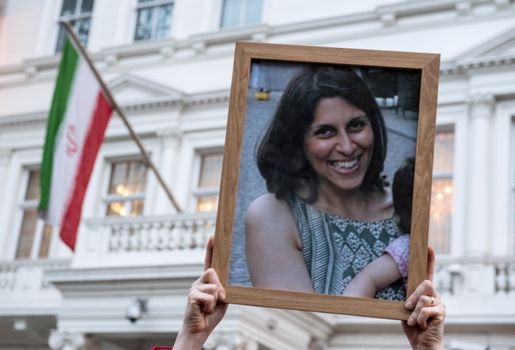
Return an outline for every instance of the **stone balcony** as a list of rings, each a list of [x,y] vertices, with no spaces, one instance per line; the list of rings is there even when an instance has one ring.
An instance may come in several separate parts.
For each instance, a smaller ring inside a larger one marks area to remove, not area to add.
[[[76,253],[71,267],[78,268],[108,266],[161,265],[170,265],[198,263],[203,263],[205,245],[209,236],[214,234],[216,217],[214,213],[189,213],[170,216],[153,216],[130,218],[106,218],[85,220],[84,225],[78,240]]]
[[[168,271],[178,277],[182,271],[189,276],[196,276],[202,265],[206,241],[210,235],[214,233],[216,218],[214,214],[195,214],[130,218],[109,218],[85,220],[82,226],[75,255],[71,260],[12,261],[0,263],[0,295],[2,299],[0,306],[0,314],[15,314],[21,310],[37,313],[44,309],[49,312],[59,305],[62,297],[59,292],[48,280],[47,276],[54,276],[54,282],[72,279],[79,284],[82,277],[97,278],[104,273],[109,276],[118,274],[122,271],[131,271],[131,279],[138,279],[138,274],[145,274],[149,271]],[[436,259],[435,283],[447,306],[450,321],[454,319],[459,323],[471,317],[487,322],[502,323],[515,322],[515,257],[449,257],[441,256]],[[147,278],[142,275],[140,279]]]
[[[445,257],[437,258],[437,262],[434,281],[447,307],[447,321],[448,325],[457,324],[471,324],[480,322],[481,324],[502,327],[515,324],[515,256],[499,257],[476,257]]]
[[[437,287],[441,294],[451,297],[463,295],[500,296],[508,296],[515,297],[515,256],[509,257],[443,257],[438,259],[435,270],[435,282]]]
[[[106,218],[85,220],[82,226],[73,259],[61,259],[5,261],[0,263],[0,315],[12,316],[21,315],[54,315],[62,300],[61,292],[50,282],[54,275],[74,276],[76,280],[86,275],[85,280],[95,278],[87,274],[96,271],[98,275],[107,274],[119,274],[120,269],[134,269],[134,279],[138,273],[148,274],[148,268],[155,268],[159,271],[170,270],[176,274],[182,270],[187,274],[197,275],[203,265],[205,248],[208,237],[214,233],[216,215],[195,213],[178,215],[130,218]]]
[[[10,315],[14,316],[27,314],[44,315],[54,314],[61,301],[61,296],[58,290],[50,283],[45,279],[45,272],[60,269],[67,269],[70,265],[70,260],[27,260],[25,261],[8,261],[0,262],[0,315]]]

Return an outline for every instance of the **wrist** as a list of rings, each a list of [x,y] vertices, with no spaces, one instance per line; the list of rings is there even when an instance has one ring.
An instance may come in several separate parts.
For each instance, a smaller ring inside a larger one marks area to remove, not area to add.
[[[174,345],[173,350],[201,350],[204,344],[208,337],[200,334],[193,334],[190,332],[181,329],[178,334]]]
[[[445,350],[443,344],[439,343],[440,344],[436,344],[429,346],[417,346],[413,348],[416,350]]]

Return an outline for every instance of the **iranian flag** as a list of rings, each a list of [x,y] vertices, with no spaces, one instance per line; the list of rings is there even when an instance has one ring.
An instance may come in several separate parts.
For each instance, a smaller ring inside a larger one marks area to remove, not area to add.
[[[77,235],[77,230],[80,222],[83,200],[98,151],[103,139],[105,131],[113,109],[107,100],[94,74],[87,62],[67,39],[63,51],[55,89],[49,114],[43,157],[41,173],[41,196],[39,208],[47,222],[54,226],[60,226],[60,236],[64,243],[74,251]]]

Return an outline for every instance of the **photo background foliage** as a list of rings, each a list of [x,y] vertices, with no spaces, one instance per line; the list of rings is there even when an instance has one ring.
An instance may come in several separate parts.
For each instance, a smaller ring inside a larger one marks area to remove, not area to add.
[[[245,115],[244,138],[241,155],[235,218],[232,240],[229,279],[229,285],[251,286],[245,255],[245,242],[244,219],[247,208],[254,199],[267,192],[265,183],[256,166],[256,148],[273,115],[284,90],[292,76],[305,64],[292,62],[282,62],[267,60],[253,60],[252,64],[247,97],[247,107]],[[388,144],[387,155],[384,166],[384,174],[390,184],[394,173],[406,157],[415,156],[418,119],[421,74],[419,70],[360,67],[352,66],[353,70],[361,76],[376,99],[384,118],[387,131]]]

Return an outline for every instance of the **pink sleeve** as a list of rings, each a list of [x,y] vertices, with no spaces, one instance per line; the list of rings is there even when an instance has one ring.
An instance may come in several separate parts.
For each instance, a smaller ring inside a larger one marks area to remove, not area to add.
[[[387,253],[393,258],[397,265],[400,273],[403,278],[407,280],[408,272],[408,263],[409,255],[410,237],[408,233],[399,237],[389,244],[385,250],[385,253]]]

